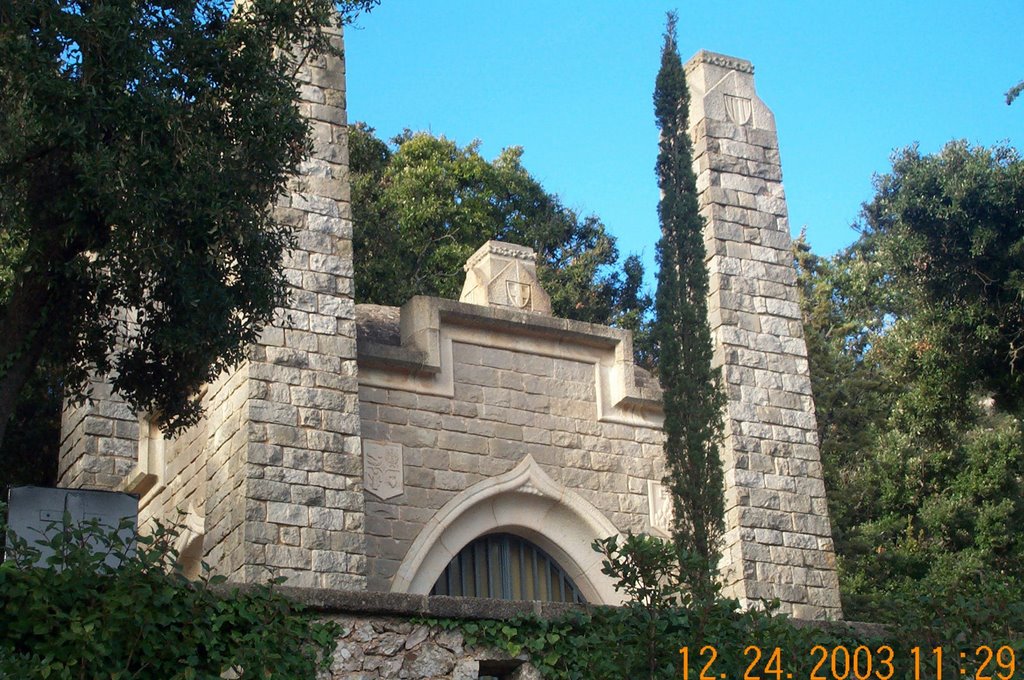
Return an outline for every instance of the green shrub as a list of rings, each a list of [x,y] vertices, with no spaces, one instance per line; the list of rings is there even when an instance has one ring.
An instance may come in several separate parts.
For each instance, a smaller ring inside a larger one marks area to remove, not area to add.
[[[243,591],[211,588],[225,579],[206,576],[191,582],[175,570],[174,530],[158,526],[150,536],[140,536],[133,542],[124,538],[132,532],[112,530],[93,523],[74,526],[67,515],[63,524],[52,526],[41,543],[55,551],[45,567],[31,566],[39,551],[8,534],[15,558],[0,565],[0,678],[200,679],[225,677],[311,679],[329,662],[338,632],[336,624],[316,622],[267,585]]]

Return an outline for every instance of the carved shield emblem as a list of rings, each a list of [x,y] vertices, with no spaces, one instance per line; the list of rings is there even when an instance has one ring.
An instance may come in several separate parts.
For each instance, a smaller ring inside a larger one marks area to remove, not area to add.
[[[525,308],[529,305],[531,300],[532,288],[530,284],[517,281],[506,280],[506,292],[511,305],[521,309]]]
[[[364,487],[366,491],[376,496],[382,500],[386,500],[404,493],[403,464],[402,448],[400,444],[383,444],[372,442],[363,442],[364,462]]]
[[[726,112],[730,120],[737,125],[746,125],[750,122],[752,111],[751,99],[730,95],[724,95]]]
[[[673,517],[673,509],[672,500],[668,491],[662,483],[654,480],[648,480],[649,520],[651,527],[660,530],[667,535],[671,533],[671,529]]]

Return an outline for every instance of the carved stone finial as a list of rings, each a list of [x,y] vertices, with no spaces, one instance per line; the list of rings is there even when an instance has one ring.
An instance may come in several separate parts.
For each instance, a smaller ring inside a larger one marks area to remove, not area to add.
[[[486,243],[471,256],[463,268],[468,274],[459,301],[485,306],[508,307],[514,309],[550,315],[551,311],[550,298],[540,285],[537,277],[535,252],[529,247],[491,240]]]

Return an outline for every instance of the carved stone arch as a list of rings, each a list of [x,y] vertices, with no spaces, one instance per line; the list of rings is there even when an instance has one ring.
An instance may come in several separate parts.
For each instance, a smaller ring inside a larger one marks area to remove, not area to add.
[[[481,535],[501,531],[517,534],[533,542],[558,562],[589,602],[596,604],[621,604],[624,598],[615,591],[612,579],[600,572],[601,556],[591,548],[592,539],[620,534],[618,529],[594,506],[577,494],[561,486],[544,473],[530,455],[505,474],[478,483],[458,494],[439,510],[435,518],[420,533],[409,549],[392,582],[391,592],[427,594],[450,561],[468,543]]]

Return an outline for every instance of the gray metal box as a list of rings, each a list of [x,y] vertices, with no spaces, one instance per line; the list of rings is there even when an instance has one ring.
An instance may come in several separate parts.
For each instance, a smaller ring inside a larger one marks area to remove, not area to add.
[[[131,519],[131,528],[122,535],[126,542],[133,542],[137,526],[138,502],[135,497],[127,494],[114,492],[25,486],[10,488],[8,499],[8,524],[10,529],[32,547],[42,551],[36,566],[46,566],[48,557],[53,554],[53,550],[36,542],[62,529],[65,510],[69,515],[73,526],[89,520],[96,520],[108,530],[116,529],[124,519]],[[118,560],[112,555],[105,562],[112,567],[117,567]]]

